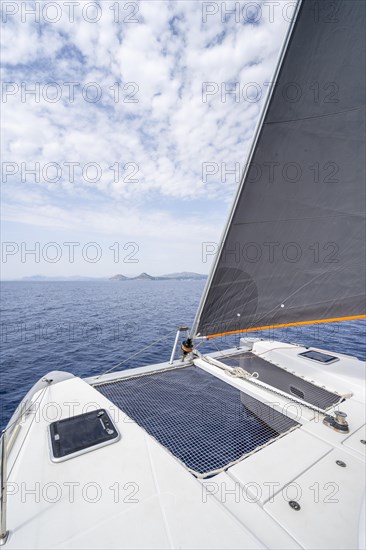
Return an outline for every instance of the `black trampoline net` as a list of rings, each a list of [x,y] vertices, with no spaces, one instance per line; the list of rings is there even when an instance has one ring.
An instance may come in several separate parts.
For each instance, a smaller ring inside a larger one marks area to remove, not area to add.
[[[190,366],[147,375],[133,377],[95,386],[98,390],[172,453],[176,457],[196,476],[203,477],[212,476],[244,458],[249,454],[268,444],[287,432],[299,426],[297,422],[229,385],[199,368]]]
[[[326,389],[308,381],[260,357],[250,352],[219,358],[220,362],[232,367],[240,367],[251,373],[257,372],[259,376],[259,380],[292,396],[324,410],[334,406],[342,401],[343,397]]]

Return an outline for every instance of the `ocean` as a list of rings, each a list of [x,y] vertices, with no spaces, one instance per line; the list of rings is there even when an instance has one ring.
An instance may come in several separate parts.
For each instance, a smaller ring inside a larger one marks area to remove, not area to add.
[[[136,367],[169,360],[177,327],[183,324],[191,325],[206,281],[186,280],[174,281],[140,281],[115,282],[110,281],[66,282],[1,282],[2,305],[1,326],[1,397],[0,426],[4,427],[21,399],[37,380],[52,370],[67,371],[81,377],[103,373],[119,363],[126,360],[118,369]],[[361,359],[366,359],[366,320],[351,322],[286,328],[249,334],[253,336],[269,337],[278,340],[301,343],[357,356]],[[220,338],[199,346],[202,351],[227,348],[239,344],[239,335]],[[128,358],[146,347],[137,357]]]

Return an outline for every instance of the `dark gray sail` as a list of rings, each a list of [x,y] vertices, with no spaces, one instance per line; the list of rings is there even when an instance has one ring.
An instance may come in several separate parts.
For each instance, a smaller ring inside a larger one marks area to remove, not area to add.
[[[199,309],[193,331],[194,336],[212,336],[260,328],[333,321],[365,317],[365,9],[366,3],[362,0],[331,1],[302,0],[276,79],[276,85],[267,106],[222,244]]]

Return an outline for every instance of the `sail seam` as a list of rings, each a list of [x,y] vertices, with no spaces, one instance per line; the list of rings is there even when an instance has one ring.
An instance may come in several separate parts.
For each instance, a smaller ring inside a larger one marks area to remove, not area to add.
[[[350,213],[340,213],[327,216],[301,218],[299,218],[275,219],[277,220],[270,219],[254,221],[242,222],[233,222],[232,225],[235,226],[251,225],[265,223],[280,223],[292,221],[320,220],[329,219],[333,219],[336,217],[364,217],[364,212],[356,213]]]
[[[361,110],[365,109],[365,105],[357,107],[356,107],[332,113],[322,114],[324,115],[318,115],[301,118],[292,119],[276,121],[269,121],[262,123],[265,125],[269,125],[280,124],[284,123],[301,121],[308,120],[319,119],[331,116],[335,116],[341,114],[353,111]]]

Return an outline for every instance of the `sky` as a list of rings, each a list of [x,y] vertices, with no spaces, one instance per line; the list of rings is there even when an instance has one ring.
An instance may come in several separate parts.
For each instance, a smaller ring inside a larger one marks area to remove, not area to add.
[[[130,277],[144,271],[154,275],[183,271],[208,272],[229,212],[263,104],[294,9],[294,1],[218,2],[187,1],[93,2],[80,0],[51,2],[2,1],[2,140],[1,158],[2,238],[1,279],[15,279],[35,275],[108,277],[120,272]]]

